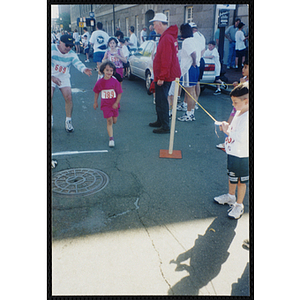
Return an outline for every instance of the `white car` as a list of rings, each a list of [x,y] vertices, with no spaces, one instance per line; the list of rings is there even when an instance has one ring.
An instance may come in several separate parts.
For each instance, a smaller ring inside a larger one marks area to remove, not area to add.
[[[129,60],[128,74],[129,80],[133,80],[135,76],[145,80],[145,86],[148,94],[151,94],[149,90],[151,83],[151,75],[153,71],[153,58],[156,51],[157,43],[159,43],[154,41],[151,40],[143,42],[140,47],[129,57],[128,62]],[[200,82],[206,83],[213,83],[215,80],[215,65],[212,59],[205,59],[205,67],[202,79]],[[181,49],[182,41],[179,41],[179,50]]]

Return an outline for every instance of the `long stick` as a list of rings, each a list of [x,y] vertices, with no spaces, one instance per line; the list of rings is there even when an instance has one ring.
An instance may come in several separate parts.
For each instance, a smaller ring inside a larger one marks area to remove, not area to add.
[[[176,78],[175,81],[175,89],[173,103],[172,114],[171,129],[170,134],[169,151],[170,156],[173,152],[174,136],[175,130],[175,126],[177,107],[177,103],[179,86],[178,81],[179,83],[179,78]]]

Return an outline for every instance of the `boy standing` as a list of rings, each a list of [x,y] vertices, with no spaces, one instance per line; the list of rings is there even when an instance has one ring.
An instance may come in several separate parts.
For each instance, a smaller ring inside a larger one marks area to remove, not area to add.
[[[225,147],[227,155],[227,171],[229,178],[229,193],[214,198],[215,201],[220,204],[227,204],[231,205],[228,215],[231,218],[237,219],[240,218],[244,211],[243,201],[246,191],[246,184],[249,180],[249,153],[248,130],[249,91],[248,87],[248,82],[241,84],[234,88],[230,94],[233,104],[233,105],[237,111],[230,125],[224,121],[221,126],[224,133],[228,135],[225,141]],[[236,186],[238,187],[237,194],[237,200],[235,196]]]

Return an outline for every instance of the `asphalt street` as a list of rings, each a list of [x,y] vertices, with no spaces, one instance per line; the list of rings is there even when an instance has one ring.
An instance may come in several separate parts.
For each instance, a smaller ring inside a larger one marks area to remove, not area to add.
[[[217,205],[212,199],[216,196],[227,193],[226,154],[214,146],[224,141],[224,134],[218,130],[218,138],[212,119],[200,109],[195,112],[196,122],[176,122],[174,148],[182,152],[182,159],[159,158],[159,151],[169,147],[169,134],[154,134],[148,124],[156,120],[155,108],[152,95],[147,95],[143,81],[139,79],[132,81],[124,79],[119,118],[114,127],[115,148],[109,148],[106,123],[101,110],[93,110],[94,94],[92,90],[97,80],[96,70],[90,78],[71,67],[71,77],[73,96],[73,133],[67,133],[64,128],[65,115],[64,100],[59,90],[55,91],[53,101],[54,126],[52,130],[52,153],[58,164],[52,171],[53,184],[65,184],[61,191],[53,188],[52,199],[52,295],[249,295],[249,251],[242,247],[243,241],[249,238],[249,189],[244,200],[245,213],[238,221],[227,218],[228,206]],[[204,89],[198,101],[217,121],[227,120],[232,108],[230,96],[223,94],[214,97],[212,89]],[[107,181],[101,190],[97,191],[97,183],[104,180],[96,171],[104,172]],[[94,184],[90,190],[86,188],[79,191],[80,185]],[[85,65],[93,69],[96,63],[90,62]],[[176,112],[179,117],[183,112]],[[84,61],[82,53],[79,58]],[[63,176],[56,180],[64,172]]]

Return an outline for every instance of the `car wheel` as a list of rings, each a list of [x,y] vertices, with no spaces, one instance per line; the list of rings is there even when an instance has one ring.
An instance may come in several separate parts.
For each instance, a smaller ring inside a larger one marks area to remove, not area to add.
[[[146,71],[145,80],[145,85],[147,92],[148,96],[149,95],[153,94],[150,92],[151,80],[151,74],[149,70]]]
[[[134,75],[133,75],[131,70],[131,66],[129,64],[128,69],[128,78],[129,80],[133,80],[134,79]]]

